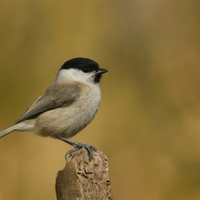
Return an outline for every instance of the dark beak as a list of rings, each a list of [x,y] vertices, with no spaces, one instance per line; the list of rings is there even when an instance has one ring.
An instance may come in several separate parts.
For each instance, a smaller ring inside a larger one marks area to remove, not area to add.
[[[100,74],[102,74],[108,72],[108,70],[103,68],[99,68],[97,73]]]

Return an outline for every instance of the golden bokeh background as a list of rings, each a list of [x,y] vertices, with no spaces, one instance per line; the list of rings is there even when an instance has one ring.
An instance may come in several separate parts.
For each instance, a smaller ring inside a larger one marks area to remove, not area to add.
[[[104,76],[101,84],[102,92],[102,102],[98,113],[94,121],[85,129],[72,139],[80,142],[94,145],[101,150],[108,156],[114,200],[200,200],[200,65],[200,1],[158,0],[149,1],[145,0],[105,1],[46,1],[36,0],[28,1],[22,0],[0,2],[0,22],[1,26],[0,39],[0,129],[4,129],[14,122],[33,101],[54,81],[57,71],[65,61],[74,57],[88,57],[98,62],[100,66],[109,70]],[[72,147],[60,141],[38,137],[30,133],[15,132],[0,140],[0,200],[56,200],[54,185],[57,172],[65,166],[64,154]]]

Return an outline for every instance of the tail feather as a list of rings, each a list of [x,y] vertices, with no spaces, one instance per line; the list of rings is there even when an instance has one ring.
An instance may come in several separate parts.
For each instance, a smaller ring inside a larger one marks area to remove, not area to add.
[[[3,137],[8,134],[17,130],[22,126],[23,126],[23,125],[19,123],[20,124],[16,124],[2,131],[0,131],[0,138]]]

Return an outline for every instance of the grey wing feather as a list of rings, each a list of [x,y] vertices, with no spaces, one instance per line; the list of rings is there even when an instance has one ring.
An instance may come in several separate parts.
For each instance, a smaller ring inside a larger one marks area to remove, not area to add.
[[[55,102],[49,99],[45,98],[41,99],[40,97],[33,105],[29,107],[25,113],[15,122],[15,124],[19,123],[25,120],[33,118],[39,114],[40,114],[45,111],[52,109],[55,107]]]
[[[80,95],[80,87],[77,85],[70,85],[67,87],[62,87],[62,84],[59,88],[59,90],[55,90],[55,83],[48,88],[42,96],[37,99],[15,123],[16,124],[17,124],[25,120],[31,119],[36,117],[42,113],[46,111],[50,110],[63,106],[68,106],[72,104]],[[56,89],[58,87],[57,85]]]

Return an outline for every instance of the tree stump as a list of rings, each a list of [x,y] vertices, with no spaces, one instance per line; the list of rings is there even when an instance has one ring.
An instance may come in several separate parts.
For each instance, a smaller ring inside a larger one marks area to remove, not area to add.
[[[100,151],[96,152],[93,152],[93,157],[91,161],[89,161],[88,153],[86,149],[83,148],[74,152],[71,156],[67,156],[66,160],[66,164],[63,170],[59,171],[57,175],[56,182],[56,190],[57,200],[112,200],[111,186],[109,174],[108,163],[107,156]]]

